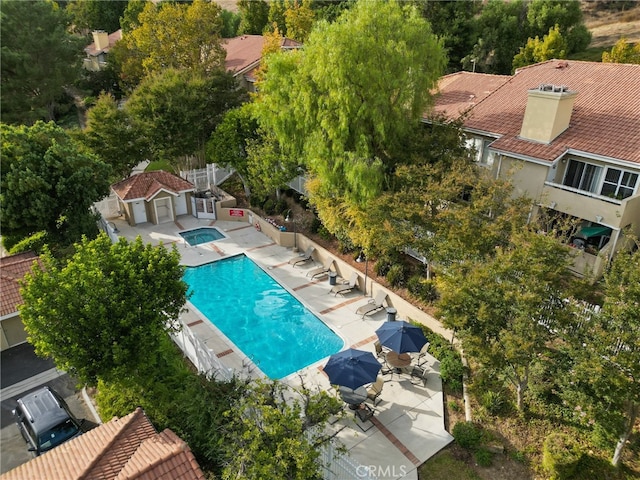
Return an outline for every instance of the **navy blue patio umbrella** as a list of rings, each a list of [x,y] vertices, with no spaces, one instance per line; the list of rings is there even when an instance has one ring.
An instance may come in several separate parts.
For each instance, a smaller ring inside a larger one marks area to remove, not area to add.
[[[375,332],[379,339],[381,345],[385,346],[398,353],[415,352],[419,352],[423,346],[428,342],[422,330],[418,327],[410,324],[404,321],[387,321],[380,326]]]
[[[357,388],[366,384],[373,383],[376,379],[378,374],[381,369],[381,365],[376,358],[371,352],[352,349],[347,349],[331,356],[324,368],[324,372],[328,375],[330,383],[334,385],[344,386],[355,390]]]

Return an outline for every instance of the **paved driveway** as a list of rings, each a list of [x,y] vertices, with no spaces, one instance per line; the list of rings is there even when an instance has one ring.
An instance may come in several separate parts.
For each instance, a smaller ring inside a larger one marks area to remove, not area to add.
[[[36,389],[43,385],[48,385],[60,393],[68,404],[72,412],[80,419],[86,419],[84,428],[89,429],[95,426],[93,415],[85,403],[80,392],[76,387],[76,381],[65,373],[54,368],[53,362],[36,357],[31,346],[26,343],[1,352],[1,360],[0,428],[0,475],[28,461],[33,458],[13,419],[11,411],[17,404],[17,399],[26,393]]]

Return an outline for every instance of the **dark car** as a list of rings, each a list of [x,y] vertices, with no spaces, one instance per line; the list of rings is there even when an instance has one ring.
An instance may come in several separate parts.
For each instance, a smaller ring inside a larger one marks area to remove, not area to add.
[[[46,386],[24,396],[17,400],[18,405],[12,412],[19,428],[31,451],[37,456],[81,434],[81,422],[76,419],[60,395],[52,389]]]

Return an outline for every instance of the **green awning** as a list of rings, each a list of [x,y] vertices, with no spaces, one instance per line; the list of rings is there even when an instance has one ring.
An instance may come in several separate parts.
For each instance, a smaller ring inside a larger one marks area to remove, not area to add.
[[[611,235],[612,229],[607,227],[599,226],[593,226],[591,227],[582,227],[578,233],[578,235],[587,238],[596,237],[594,236]]]

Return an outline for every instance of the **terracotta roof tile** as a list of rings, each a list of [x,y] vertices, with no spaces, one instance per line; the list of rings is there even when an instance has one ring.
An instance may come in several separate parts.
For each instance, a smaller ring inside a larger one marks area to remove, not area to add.
[[[138,408],[132,413],[120,419],[116,418],[0,476],[0,480],[39,480],[43,479],[94,480],[204,480],[204,475],[187,444],[170,430],[158,434],[145,415],[142,409]]]
[[[177,195],[181,192],[194,190],[194,186],[189,182],[176,175],[163,171],[153,171],[151,172],[144,172],[127,178],[111,186],[112,189],[121,200],[128,201],[143,198],[148,200],[152,198],[162,189],[166,190]]]
[[[506,83],[512,77],[503,75],[495,75],[466,72],[458,72],[442,77],[438,83],[438,92],[436,95],[436,102],[433,110],[437,113],[449,118],[456,118],[468,110],[476,105],[489,95]]]
[[[30,272],[34,261],[38,260],[37,255],[33,252],[26,252],[0,258],[0,316],[6,316],[17,312],[18,306],[23,303],[22,298],[19,292],[20,288],[20,282],[24,277],[26,273]]]
[[[553,60],[521,68],[503,85],[472,108],[470,116],[464,121],[465,127],[500,135],[500,139],[492,144],[493,148],[510,153],[529,156],[537,159],[551,161],[569,149],[577,150],[636,163],[640,163],[640,86],[640,65],[588,62],[565,60]],[[568,129],[547,145],[518,138],[520,132],[529,90],[536,88],[541,84],[564,85],[577,92],[572,118]]]
[[[223,42],[223,47],[226,51],[225,69],[230,72],[244,73],[247,68],[257,66],[261,59],[264,42],[264,37],[260,35],[245,35],[228,39]],[[287,38],[283,38],[280,47],[284,49],[297,48],[301,46],[299,42]]]

